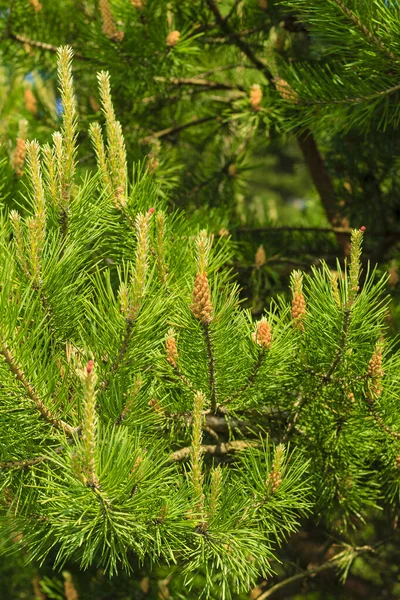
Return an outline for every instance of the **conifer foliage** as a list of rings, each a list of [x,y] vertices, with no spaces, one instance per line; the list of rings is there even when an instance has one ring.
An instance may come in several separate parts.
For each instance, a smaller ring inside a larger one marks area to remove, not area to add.
[[[385,281],[368,272],[361,287],[360,257],[364,228],[353,231],[350,261],[332,273],[324,263],[309,276],[293,272],[291,305],[279,298],[256,324],[240,305],[237,290],[225,265],[232,251],[227,237],[215,239],[205,231],[194,231],[182,214],[168,215],[164,198],[150,174],[136,165],[130,178],[122,129],[113,109],[109,76],[103,71],[98,76],[104,124],[92,124],[90,132],[98,163],[97,172],[76,180],[77,117],[71,70],[72,51],[65,46],[58,51],[59,86],[64,108],[62,129],[53,135],[53,143],[42,147],[35,141],[26,143],[29,211],[1,216],[0,364],[0,487],[2,535],[20,533],[19,542],[35,560],[51,555],[56,566],[73,559],[83,567],[102,565],[109,575],[131,568],[132,558],[181,565],[189,587],[198,572],[205,574],[204,597],[228,598],[270,574],[279,548],[310,512],[348,546],[334,558],[345,573],[359,550],[351,545],[351,533],[372,509],[399,502],[400,417],[398,410],[399,355],[384,338],[387,303],[383,295]]]

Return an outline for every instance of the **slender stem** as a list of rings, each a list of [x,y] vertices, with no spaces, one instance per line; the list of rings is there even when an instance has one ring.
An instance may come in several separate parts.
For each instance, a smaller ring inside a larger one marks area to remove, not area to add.
[[[264,359],[266,355],[265,348],[261,348],[256,362],[254,365],[252,372],[249,377],[246,383],[234,394],[227,399],[224,403],[230,402],[240,396],[250,388],[253,384],[261,368]]]
[[[296,411],[290,420],[285,432],[283,439],[285,443],[295,427],[299,419],[301,411],[309,402],[313,398],[320,392],[324,385],[331,381],[333,373],[334,373],[343,357],[343,355],[346,345],[350,321],[350,309],[346,308],[344,311],[342,335],[341,336],[340,342],[332,362],[326,373],[323,376],[320,384],[313,393],[313,395],[304,396],[300,393],[297,401],[295,402],[294,407]]]
[[[292,576],[276,584],[271,588],[259,596],[257,600],[266,600],[274,595],[279,590],[293,583],[314,575],[337,566],[341,556],[335,557],[319,566],[309,569]],[[373,548],[369,546],[365,546],[354,549],[354,558],[359,555],[366,552],[374,552]]]
[[[55,53],[59,52],[57,47],[51,44],[36,40],[32,40],[24,35],[19,34],[9,31],[8,34],[10,38],[23,44],[28,44],[31,46],[35,47]],[[79,53],[74,50],[74,58],[82,60],[92,60],[92,58],[86,57]]]
[[[52,425],[57,429],[64,432],[69,436],[73,436],[77,430],[62,420],[52,414],[40,398],[32,384],[29,382],[24,373],[17,363],[7,344],[2,340],[1,345],[0,352],[4,357],[10,369],[25,390],[28,396],[33,402],[43,419]]]
[[[121,346],[115,359],[111,367],[109,377],[103,381],[100,385],[100,389],[104,390],[108,388],[111,380],[112,375],[117,371],[124,359],[129,346],[129,344],[133,331],[134,321],[130,319],[126,319],[126,326]]]
[[[209,324],[205,323],[202,323],[202,327],[206,343],[206,347],[208,362],[209,383],[210,391],[211,412],[216,412],[217,406],[217,392],[216,385],[215,364],[215,360],[210,332]]]

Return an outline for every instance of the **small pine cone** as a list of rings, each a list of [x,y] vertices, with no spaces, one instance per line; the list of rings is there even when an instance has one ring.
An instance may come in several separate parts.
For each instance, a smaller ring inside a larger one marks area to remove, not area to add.
[[[167,35],[166,41],[166,45],[170,47],[172,47],[176,46],[180,38],[180,32],[176,30],[172,31]]]
[[[173,329],[169,329],[168,334],[166,341],[166,349],[167,359],[173,368],[177,368],[177,364],[178,354],[175,333]]]
[[[236,178],[237,176],[237,168],[236,164],[232,163],[228,165],[228,175],[233,178]]]
[[[292,318],[295,322],[296,328],[300,329],[304,329],[303,319],[306,313],[306,307],[305,300],[304,296],[302,292],[298,292],[294,294],[292,302],[291,314]]]
[[[395,460],[395,467],[398,469],[400,469],[400,456],[397,456]]]
[[[26,87],[24,91],[24,100],[26,109],[32,114],[35,115],[37,114],[37,103],[36,98],[33,93],[30,87]]]
[[[281,476],[279,472],[273,471],[269,474],[267,481],[266,480],[266,485],[270,490],[273,495],[276,491],[277,491],[280,486],[282,482]]]
[[[77,591],[74,585],[72,578],[70,574],[65,572],[64,575],[65,580],[64,583],[64,593],[66,600],[79,600],[78,592]]]
[[[111,11],[109,0],[99,0],[99,6],[101,14],[102,22],[102,33],[112,40],[118,42],[122,41],[124,34],[123,32],[118,30],[115,24],[115,21]]]
[[[260,245],[257,250],[255,256],[255,265],[257,269],[259,269],[266,264],[266,253],[264,248],[263,245]]]
[[[148,403],[149,406],[157,413],[161,415],[164,414],[164,411],[157,398],[152,398]]]
[[[378,397],[382,394],[383,386],[382,380],[384,373],[382,366],[382,351],[379,345],[376,349],[369,362],[367,373],[369,378],[371,379],[371,390],[374,395]]]
[[[272,341],[272,333],[271,328],[266,318],[262,318],[257,324],[257,330],[252,335],[253,341],[263,348],[268,349],[270,348]]]
[[[261,88],[259,84],[254,84],[251,89],[249,99],[250,104],[252,108],[256,111],[260,110],[261,102],[262,102],[263,94]]]
[[[33,8],[35,12],[39,12],[43,7],[39,0],[29,0],[31,5]]]
[[[195,317],[204,324],[210,323],[212,319],[212,308],[210,291],[208,279],[206,272],[196,276],[193,293],[193,304],[191,305],[191,309]]]
[[[278,77],[274,79],[276,89],[282,98],[282,99],[290,103],[295,103],[295,104],[299,103],[299,98],[297,94],[291,87],[288,82],[281,78]]]
[[[229,230],[225,228],[221,228],[218,233],[219,236],[221,237],[225,237],[229,235]]]
[[[139,10],[143,9],[144,4],[144,0],[130,0],[132,6],[137,9]]]
[[[16,147],[13,156],[12,166],[17,176],[20,177],[23,175],[23,169],[25,161],[26,155],[26,147],[25,140],[19,137],[16,142]]]

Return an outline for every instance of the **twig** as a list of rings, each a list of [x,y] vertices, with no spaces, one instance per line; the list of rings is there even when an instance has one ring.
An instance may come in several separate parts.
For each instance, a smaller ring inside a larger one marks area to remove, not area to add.
[[[22,385],[28,396],[33,402],[43,419],[52,425],[57,429],[64,432],[69,436],[73,436],[77,431],[77,430],[62,420],[53,415],[40,398],[32,384],[27,379],[22,369],[18,365],[7,344],[3,340],[1,343],[1,347],[0,352],[4,357],[11,371]]]
[[[339,554],[323,564],[292,576],[276,584],[271,589],[267,590],[256,599],[259,600],[266,600],[269,598],[281,589],[297,581],[301,580],[337,566],[338,561],[343,557],[343,553],[339,553]],[[370,546],[363,546],[355,549],[354,548],[353,559],[363,553],[368,552],[372,552],[375,550]]]
[[[235,90],[245,91],[243,87],[239,85],[235,85],[228,84],[221,82],[212,81],[202,78],[198,77],[190,78],[168,78],[157,76],[153,78],[156,82],[162,82],[178,86],[182,86],[186,85],[197,86],[218,90]]]
[[[33,40],[23,35],[17,34],[11,31],[8,32],[9,37],[23,44],[28,44],[31,46],[35,47],[52,52],[53,53],[57,53],[59,48],[51,44],[36,40]],[[73,50],[74,58],[87,61],[93,59],[86,57],[79,53]]]
[[[199,119],[194,119],[186,123],[164,129],[153,133],[147,137],[145,141],[152,139],[159,139],[166,136],[178,133],[181,131],[189,128],[209,121],[216,120],[215,115],[211,116],[203,117]]]
[[[127,319],[126,322],[126,326],[122,343],[117,355],[111,367],[109,377],[103,381],[100,385],[100,389],[104,390],[108,388],[110,383],[111,377],[118,369],[120,365],[123,360],[128,349],[131,336],[133,331],[134,321]]]
[[[261,368],[264,359],[266,355],[265,349],[263,347],[259,352],[258,358],[254,365],[253,369],[246,383],[235,393],[226,400],[224,401],[224,405],[225,404],[239,397],[250,388],[253,384]]]
[[[211,411],[216,413],[217,405],[217,392],[216,385],[215,364],[215,360],[210,332],[209,325],[206,323],[202,323],[202,327],[206,344],[206,348],[208,361],[209,383],[210,389],[210,393]]]
[[[232,452],[241,451],[253,447],[258,447],[260,442],[252,441],[233,440],[235,441],[223,443],[216,445],[202,445],[201,448],[203,454],[214,456],[222,456]],[[191,447],[186,447],[174,452],[170,456],[170,462],[179,462],[187,460],[190,458],[191,451]]]

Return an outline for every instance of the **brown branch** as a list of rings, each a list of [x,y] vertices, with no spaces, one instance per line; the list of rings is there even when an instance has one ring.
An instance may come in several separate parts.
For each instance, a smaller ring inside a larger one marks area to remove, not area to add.
[[[51,44],[36,40],[33,40],[23,35],[17,34],[9,30],[8,34],[10,38],[22,44],[28,44],[31,46],[54,53],[58,53],[58,47]],[[74,58],[87,61],[92,60],[91,58],[86,57],[79,53],[73,50]]]
[[[231,452],[241,451],[253,447],[258,447],[260,442],[252,441],[233,440],[235,441],[223,443],[216,445],[205,445],[201,446],[202,453],[211,456],[224,456]],[[191,447],[186,447],[174,452],[170,456],[170,462],[181,462],[189,459],[191,454]]]
[[[183,86],[187,85],[204,87],[206,88],[218,90],[239,90],[243,92],[245,91],[243,87],[238,85],[233,85],[221,82],[218,82],[198,77],[190,78],[170,78],[155,76],[153,79],[157,82],[161,82],[171,84],[177,86]]]
[[[328,172],[324,161],[319,151],[314,138],[310,130],[306,130],[297,132],[296,137],[315,187],[319,195],[328,220],[333,225],[337,224],[338,219],[336,197],[332,181]],[[348,241],[346,236],[336,231],[335,233],[338,244],[342,249],[345,255],[347,253]]]
[[[75,435],[78,430],[52,414],[40,398],[32,384],[27,379],[22,369],[18,365],[12,353],[5,342],[2,340],[0,352],[4,357],[10,369],[25,390],[26,394],[32,401],[42,417],[46,421],[59,430],[64,432],[69,436]]]
[[[378,47],[380,51],[384,53],[395,62],[399,62],[399,57],[385,46],[385,44],[365,26],[357,16],[357,15],[350,10],[341,0],[333,0],[339,8],[346,16],[363,34],[366,38],[374,43]]]
[[[235,44],[247,57],[255,66],[259,70],[264,74],[268,81],[273,82],[273,76],[266,64],[261,61],[254,53],[250,46],[245,41],[241,39],[240,35],[232,30],[228,22],[224,19],[219,10],[215,1],[216,0],[206,0],[208,7],[215,16],[216,22],[223,32],[228,35],[234,40]]]
[[[189,128],[209,121],[216,120],[216,115],[211,116],[203,117],[199,119],[194,119],[186,123],[164,129],[153,133],[143,140],[145,142],[149,141],[153,139],[159,139],[166,136],[174,134]]]

